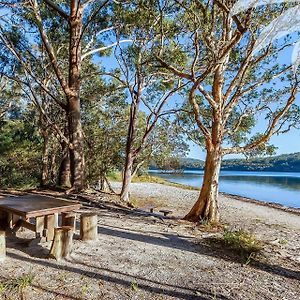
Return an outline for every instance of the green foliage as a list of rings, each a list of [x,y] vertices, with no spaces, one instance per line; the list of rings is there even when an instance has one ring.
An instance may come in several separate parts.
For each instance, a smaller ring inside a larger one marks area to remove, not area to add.
[[[123,164],[125,144],[126,143],[127,117],[128,110],[125,104],[124,97],[116,94],[107,98],[106,102],[101,100],[87,103],[84,107],[83,116],[83,127],[86,135],[87,149],[86,153],[87,163],[87,180],[91,183],[108,176],[108,174],[117,169],[120,169]]]
[[[19,119],[21,120],[9,120],[2,123],[0,129],[0,174],[1,172],[0,183],[0,187],[15,187],[34,186],[38,183],[40,176],[41,143],[40,138],[34,125],[26,120]]]
[[[223,170],[249,171],[263,171],[296,172],[300,172],[300,153],[296,153],[292,154],[286,154],[277,156],[256,158],[242,159],[233,159],[223,160],[222,167]]]
[[[31,273],[27,273],[29,274],[25,274],[17,278],[16,277],[15,283],[16,287],[21,290],[32,285],[34,279],[34,275]]]
[[[250,258],[254,256],[253,255],[257,253],[263,249],[263,245],[262,242],[258,241],[256,237],[252,234],[248,232],[241,229],[237,230],[238,231],[225,230],[223,234],[223,240],[226,246],[227,246],[231,249],[237,251],[242,257],[247,259],[248,263]]]
[[[131,285],[131,289],[136,292],[137,290],[138,292],[138,283],[134,282],[132,282]]]

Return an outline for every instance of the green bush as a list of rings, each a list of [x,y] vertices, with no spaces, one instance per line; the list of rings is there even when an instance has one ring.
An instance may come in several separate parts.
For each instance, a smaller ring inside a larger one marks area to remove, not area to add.
[[[240,229],[235,231],[225,230],[223,234],[223,239],[225,243],[229,248],[234,250],[240,253],[242,257],[247,259],[248,262],[255,254],[262,250],[263,246],[262,242],[261,242],[252,234],[242,229]]]

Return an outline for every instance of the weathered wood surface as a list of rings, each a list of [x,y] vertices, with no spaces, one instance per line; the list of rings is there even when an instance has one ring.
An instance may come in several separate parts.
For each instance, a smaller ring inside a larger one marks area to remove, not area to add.
[[[86,214],[82,214],[80,218],[80,239],[84,241],[89,241],[96,240],[98,235],[98,218],[97,214],[91,213],[84,213]]]
[[[64,232],[62,228],[55,228],[54,233],[54,240],[53,240],[49,255],[50,258],[55,258],[53,259],[59,260],[62,258],[63,244],[63,236]]]
[[[53,259],[59,260],[63,258],[67,258],[70,254],[72,249],[73,237],[74,232],[72,227],[70,226],[62,226],[64,227],[55,228],[54,231],[54,240],[53,240],[49,255],[50,258],[55,258]]]
[[[72,250],[73,240],[74,231],[72,226],[62,226],[63,232],[64,232],[63,239],[63,247],[62,254],[63,258],[68,258],[71,253]]]
[[[46,240],[48,241],[52,241],[54,237],[54,229],[58,226],[55,226],[56,221],[55,220],[55,215],[53,214],[54,215],[49,215],[45,216],[45,232]]]
[[[53,214],[58,213],[71,211],[76,210],[81,208],[81,204],[77,202],[63,200],[52,197],[37,195],[28,195],[24,196],[16,197],[11,197],[0,199],[0,211],[3,211],[27,218],[44,216]]]

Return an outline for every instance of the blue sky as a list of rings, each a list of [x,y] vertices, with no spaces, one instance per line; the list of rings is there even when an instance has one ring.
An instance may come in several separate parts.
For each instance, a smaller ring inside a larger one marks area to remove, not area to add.
[[[300,152],[300,130],[293,129],[286,133],[281,135],[275,136],[271,138],[270,142],[277,147],[276,155],[289,153]],[[193,158],[200,159],[204,160],[206,155],[204,150],[197,145],[192,142],[189,142],[190,152],[188,157]],[[110,57],[102,57],[99,61],[99,57],[95,59],[99,63],[109,69],[112,69],[118,66],[113,56]],[[279,58],[279,62],[289,64],[291,63],[291,53],[292,49],[286,49]],[[265,128],[265,123],[262,119],[258,119],[258,123],[255,127],[254,132],[264,132],[266,127]],[[224,158],[243,158],[243,155],[229,155]],[[296,103],[300,104],[300,98],[299,96]],[[299,124],[300,126],[300,119]]]
[[[270,143],[277,147],[276,154],[277,155],[298,152],[300,152],[300,140],[299,138],[300,130],[293,129],[288,132],[284,134],[273,136],[270,141]],[[197,145],[192,142],[189,142],[190,150],[189,157],[199,159],[205,159],[205,151]],[[278,59],[278,62],[281,66],[282,64],[291,65],[292,47],[284,49]],[[112,56],[100,59],[101,63],[107,68],[113,68],[117,66],[116,62],[112,54]],[[260,133],[264,132],[266,128],[266,124],[263,117],[257,119],[257,124],[254,129],[252,133]],[[293,41],[297,40],[297,33],[290,34],[290,37]],[[230,158],[243,157],[243,155],[230,155],[224,158]],[[296,103],[300,105],[300,98],[298,95]],[[283,42],[285,38],[280,38],[279,43]],[[276,84],[288,84],[285,82],[281,83],[280,82]],[[299,121],[299,127],[300,125],[300,119]]]
[[[274,136],[271,140],[271,144],[272,143],[279,149],[276,151],[276,155],[289,153],[300,152],[300,130],[295,130],[295,129],[287,133],[278,136]],[[205,159],[205,152],[198,146],[193,143],[189,143],[190,145],[190,152],[189,157],[199,159]],[[240,155],[229,155],[224,158],[229,158],[244,157]]]

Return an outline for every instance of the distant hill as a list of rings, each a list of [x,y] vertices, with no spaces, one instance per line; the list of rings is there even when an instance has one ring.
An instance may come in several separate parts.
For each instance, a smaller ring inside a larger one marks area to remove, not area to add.
[[[204,167],[205,162],[202,160],[191,158],[179,158],[179,161],[180,169],[203,169]]]
[[[245,159],[234,159],[224,160],[222,166],[222,170],[248,171],[266,171],[289,172],[300,172],[300,152],[297,153],[280,155],[279,156],[256,158],[252,158],[247,160]]]
[[[227,159],[223,160],[222,166],[222,170],[239,171],[261,171],[294,172],[300,172],[300,152],[296,153],[290,154],[285,154],[277,156],[256,158],[247,159]],[[180,158],[175,170],[187,170],[198,169],[202,170],[204,167],[204,162],[205,161],[191,158]],[[155,166],[152,167],[155,168]]]

